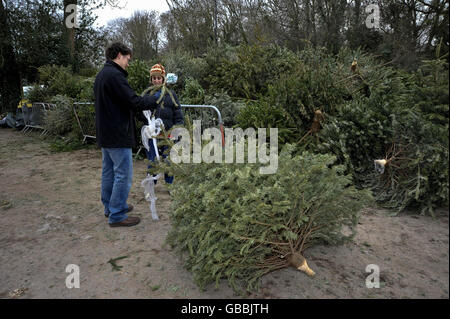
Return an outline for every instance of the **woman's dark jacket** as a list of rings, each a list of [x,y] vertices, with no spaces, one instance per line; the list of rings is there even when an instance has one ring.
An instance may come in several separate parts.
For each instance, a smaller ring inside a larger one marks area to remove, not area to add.
[[[155,116],[155,118],[161,118],[164,124],[164,129],[167,131],[171,129],[175,125],[184,125],[184,118],[178,98],[175,93],[171,91],[177,105],[174,104],[171,97],[169,93],[166,93],[162,101],[157,105],[156,111],[152,111],[152,116]],[[141,111],[138,118],[142,121],[147,125],[147,119],[143,115]],[[159,92],[153,95],[154,97],[159,98]],[[149,97],[149,94],[144,95]]]
[[[97,75],[94,83],[96,135],[97,143],[99,147],[108,148],[129,148],[136,147],[135,125],[134,114],[146,110],[154,110],[156,106],[157,97],[148,95],[143,97],[137,95],[131,88],[127,80],[128,72],[112,61],[107,61],[102,69]]]

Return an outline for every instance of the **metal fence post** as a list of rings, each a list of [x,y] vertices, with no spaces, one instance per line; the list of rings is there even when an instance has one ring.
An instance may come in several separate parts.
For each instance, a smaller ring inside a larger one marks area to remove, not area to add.
[[[222,140],[222,147],[225,147],[225,143],[224,130],[222,117],[220,112],[216,106],[210,105],[191,105],[181,104],[181,107],[190,108],[208,108],[212,109],[217,113]]]

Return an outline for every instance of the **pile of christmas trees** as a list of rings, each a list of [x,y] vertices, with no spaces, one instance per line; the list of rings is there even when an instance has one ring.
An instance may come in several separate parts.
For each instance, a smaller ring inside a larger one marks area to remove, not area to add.
[[[328,154],[314,154],[306,152],[295,155],[295,145],[284,145],[279,155],[279,165],[276,174],[260,174],[258,164],[195,164],[171,165],[170,171],[176,175],[176,182],[171,188],[173,199],[173,209],[170,214],[172,229],[168,236],[168,242],[182,252],[187,252],[186,267],[193,272],[195,280],[201,288],[224,277],[238,291],[243,285],[250,291],[257,288],[261,276],[276,269],[292,266],[310,275],[314,274],[303,257],[302,252],[309,247],[318,243],[337,244],[352,238],[361,209],[370,203],[372,198],[368,190],[358,190],[352,185],[351,176],[343,174],[343,166],[335,165],[335,158]]]
[[[359,214],[364,207],[382,205],[398,212],[410,207],[432,214],[435,208],[448,205],[448,175],[449,163],[448,140],[449,106],[448,93],[449,83],[447,58],[441,57],[425,62],[417,72],[407,73],[366,54],[342,50],[336,57],[320,50],[306,50],[297,54],[273,47],[236,49],[210,64],[210,76],[195,80],[199,88],[211,95],[220,89],[229,94],[234,101],[245,102],[246,106],[236,112],[235,125],[243,129],[278,127],[279,145],[279,166],[275,174],[260,174],[258,164],[182,164],[161,165],[158,169],[167,169],[176,176],[174,185],[170,186],[173,200],[171,215],[172,229],[168,237],[169,243],[186,253],[186,267],[193,272],[195,280],[202,288],[225,277],[236,290],[243,286],[250,291],[256,288],[262,275],[279,268],[291,266],[313,275],[302,255],[306,248],[319,243],[338,244],[350,238]],[[276,72],[273,65],[280,67],[284,72]]]

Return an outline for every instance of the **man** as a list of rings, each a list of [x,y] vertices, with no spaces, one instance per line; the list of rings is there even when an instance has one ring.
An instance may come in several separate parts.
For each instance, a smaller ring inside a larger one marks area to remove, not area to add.
[[[133,226],[140,222],[140,218],[127,215],[134,207],[126,203],[132,183],[133,168],[132,163],[132,148],[136,146],[134,113],[146,110],[154,110],[157,105],[157,97],[153,96],[139,97],[131,88],[127,80],[127,69],[132,54],[131,49],[121,43],[115,42],[106,49],[106,62],[103,69],[96,76],[94,87],[96,118],[96,134],[97,142],[102,151],[102,168],[101,199],[105,208],[104,213],[109,219],[110,227]]]

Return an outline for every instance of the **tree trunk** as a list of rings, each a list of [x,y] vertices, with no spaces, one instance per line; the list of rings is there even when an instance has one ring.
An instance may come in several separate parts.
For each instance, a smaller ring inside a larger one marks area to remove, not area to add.
[[[77,5],[78,1],[79,0],[64,0],[64,28],[65,32],[63,33],[69,54],[70,59],[69,64],[73,66],[74,66],[75,50],[75,29],[74,27],[68,28],[66,24],[66,19],[67,19],[69,15],[73,13],[72,11],[66,12],[66,10],[67,6],[72,4]]]
[[[355,10],[354,23],[353,21],[354,27],[355,29],[359,29],[360,25],[360,16],[361,0],[356,0],[355,3]]]
[[[308,39],[309,40],[311,40],[311,32],[312,28],[311,23],[311,15],[310,4],[310,0],[304,0],[305,16],[305,20],[306,20],[305,24],[305,28],[306,36]]]
[[[16,61],[8,21],[7,16],[7,12],[2,0],[0,0],[0,80],[0,113],[7,112],[15,112],[18,104],[21,98],[22,91],[20,74],[18,65]]]

